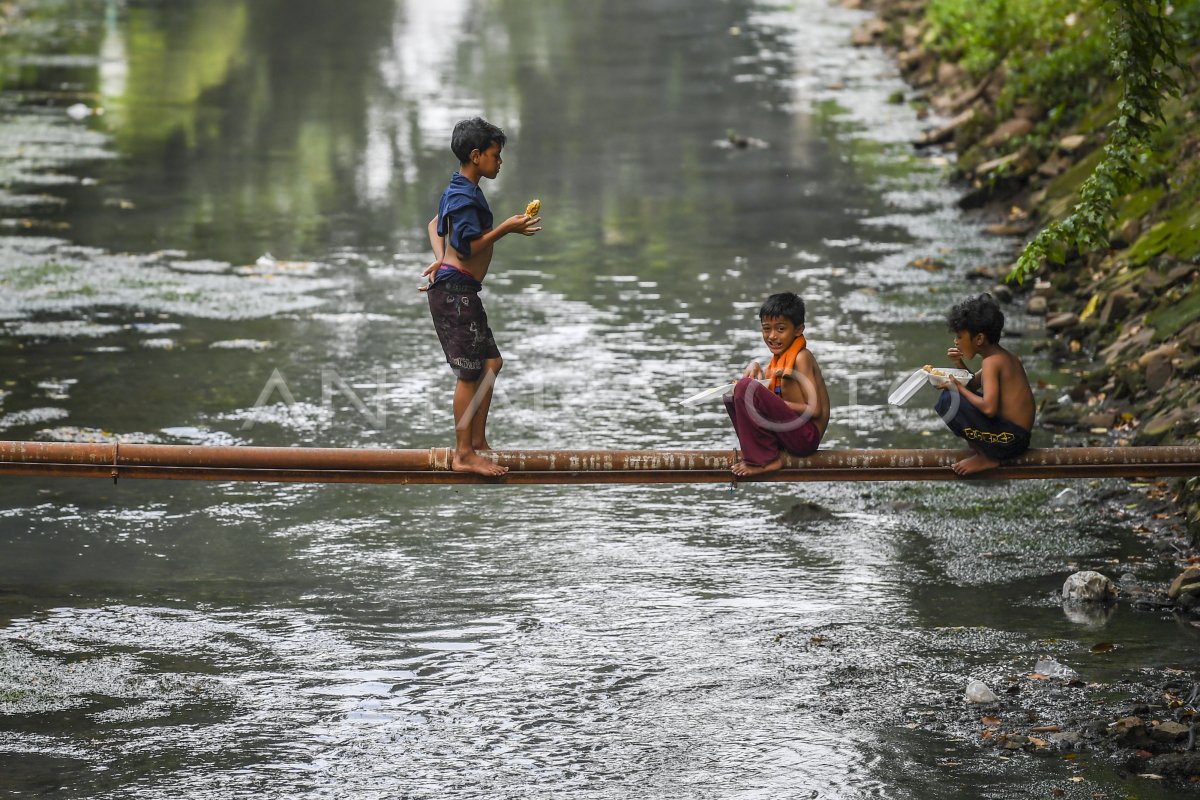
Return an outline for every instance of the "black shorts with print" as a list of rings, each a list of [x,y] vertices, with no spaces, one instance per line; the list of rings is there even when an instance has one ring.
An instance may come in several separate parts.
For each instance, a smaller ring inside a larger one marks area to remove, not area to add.
[[[436,331],[448,364],[459,379],[466,381],[479,380],[486,360],[501,357],[487,318],[479,293],[478,284],[466,281],[440,281],[431,286],[427,292],[429,305]]]

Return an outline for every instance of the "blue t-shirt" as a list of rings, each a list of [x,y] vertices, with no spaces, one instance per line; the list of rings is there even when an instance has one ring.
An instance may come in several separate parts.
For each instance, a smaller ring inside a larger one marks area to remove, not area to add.
[[[451,226],[448,243],[458,252],[460,258],[469,258],[471,254],[471,240],[478,237],[493,227],[493,216],[482,190],[459,173],[455,171],[439,202],[437,235],[446,236],[446,217],[450,216]]]

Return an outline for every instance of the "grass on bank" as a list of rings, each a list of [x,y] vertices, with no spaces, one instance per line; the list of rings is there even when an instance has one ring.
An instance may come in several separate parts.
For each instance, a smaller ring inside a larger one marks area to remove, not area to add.
[[[999,118],[1010,117],[1017,108],[1033,108],[1041,120],[1031,135],[1013,141],[1010,147],[1033,147],[1042,158],[1052,151],[1056,138],[1076,128],[1100,129],[1104,141],[1089,170],[1073,170],[1070,200],[1050,206],[1050,224],[1027,246],[1010,278],[1023,282],[1047,262],[1063,264],[1074,251],[1085,252],[1107,246],[1114,209],[1128,193],[1162,182],[1173,193],[1193,194],[1194,171],[1174,175],[1186,154],[1187,128],[1196,115],[1190,103],[1168,102],[1174,96],[1187,97],[1195,78],[1187,64],[1200,34],[1200,0],[1180,0],[1172,5],[1163,0],[929,0],[924,45],[941,59],[959,62],[975,80],[1002,75],[1003,87],[994,104]],[[1181,259],[1191,255],[1192,246],[1174,247],[1188,237],[1174,237],[1166,249]]]

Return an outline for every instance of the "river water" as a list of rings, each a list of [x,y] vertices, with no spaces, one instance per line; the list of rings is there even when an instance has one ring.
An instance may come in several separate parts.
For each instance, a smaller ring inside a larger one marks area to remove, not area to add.
[[[835,408],[825,447],[952,446],[922,395],[904,410],[886,406],[887,392],[913,368],[945,357],[944,308],[985,286],[963,277],[975,266],[1005,262],[1012,250],[957,210],[943,159],[916,156],[908,144],[922,128],[886,55],[847,44],[863,14],[811,0],[783,4],[670,0],[574,2],[227,0],[41,0],[9,12],[0,71],[0,365],[0,435],[7,439],[428,448],[450,444],[452,384],[416,284],[430,253],[423,228],[454,165],[446,143],[454,120],[480,113],[509,133],[501,177],[483,186],[499,216],[542,198],[545,232],[500,243],[484,296],[505,357],[489,435],[497,448],[731,448],[735,442],[720,405],[684,410],[674,399],[731,376],[762,349],[754,313],[767,293],[796,289],[809,302],[808,339],[826,374]],[[0,795],[19,797],[886,797],[1173,796],[1172,787],[1121,777],[1104,758],[1015,755],[980,746],[978,716],[961,699],[969,678],[1001,686],[1050,654],[1096,683],[1199,666],[1195,639],[1169,619],[1124,608],[1091,619],[1065,615],[1054,594],[1075,568],[1162,578],[1125,519],[1056,502],[1057,483],[549,487],[376,487],[7,479],[0,483]],[[1036,355],[1037,323],[1011,313],[1012,344],[1048,392],[1071,380]]]

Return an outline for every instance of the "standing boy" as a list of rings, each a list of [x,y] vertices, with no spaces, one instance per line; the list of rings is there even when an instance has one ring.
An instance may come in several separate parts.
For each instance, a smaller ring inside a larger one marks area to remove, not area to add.
[[[965,386],[952,380],[936,402],[935,408],[952,431],[968,443],[975,455],[955,463],[952,468],[959,475],[965,476],[996,467],[1002,460],[1014,458],[1028,449],[1035,411],[1033,394],[1020,358],[998,345],[1005,318],[991,295],[984,294],[955,305],[947,316],[948,325],[955,334],[955,341],[946,354],[960,369],[966,369],[965,361],[980,355],[982,360],[979,370]]]
[[[495,379],[503,363],[479,295],[492,258],[494,243],[511,232],[531,236],[542,228],[535,226],[541,219],[518,214],[493,227],[493,216],[478,182],[483,178],[495,179],[502,163],[500,152],[507,139],[501,129],[477,117],[455,124],[450,148],[461,163],[441,197],[438,212],[427,227],[435,261],[422,273],[431,282],[421,290],[427,291],[430,310],[445,357],[458,379],[454,394],[455,446],[451,469],[494,477],[508,470],[479,454],[490,449],[486,439],[486,425]]]
[[[807,347],[803,333],[805,326],[805,307],[802,299],[792,292],[769,295],[759,311],[763,340],[773,355],[766,370],[756,361],[751,362],[729,396],[723,398],[742,449],[742,459],[731,468],[736,477],[749,477],[779,470],[782,465],[780,449],[801,457],[816,451],[829,422],[829,403],[827,389],[817,362]],[[759,378],[769,379],[765,387]]]

